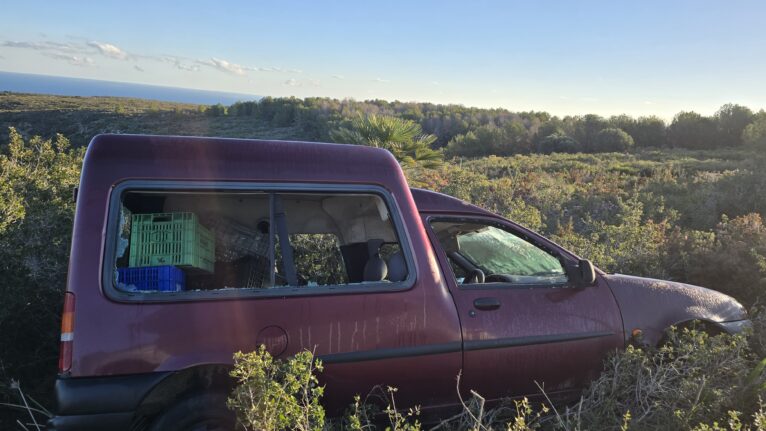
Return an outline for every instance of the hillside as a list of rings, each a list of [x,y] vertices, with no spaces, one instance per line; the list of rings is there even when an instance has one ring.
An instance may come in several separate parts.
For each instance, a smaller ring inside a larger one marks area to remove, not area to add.
[[[131,133],[195,135],[282,139],[294,139],[300,137],[294,127],[273,127],[265,122],[242,117],[228,116],[211,116],[205,114],[206,106],[113,97],[83,97],[9,93],[0,93],[0,129],[4,131],[13,126],[26,136],[38,135],[50,138],[57,133],[65,134],[75,146],[83,146],[95,135],[101,133]],[[5,131],[0,138],[0,143],[8,141]]]
[[[360,118],[372,115],[394,117],[416,123],[424,133],[434,135],[433,147],[443,150],[448,157],[506,156],[535,153],[567,153],[634,152],[648,149],[669,148],[700,150],[766,147],[766,111],[754,112],[743,105],[725,104],[711,117],[691,112],[679,112],[670,123],[653,116],[636,118],[618,114],[608,118],[592,115],[558,117],[545,112],[513,112],[503,109],[485,109],[453,105],[375,100],[360,101],[323,98],[264,98],[257,101],[238,102],[230,106],[218,105],[204,106],[111,97],[67,97],[9,93],[0,93],[0,127],[14,125],[25,135],[50,136],[54,133],[64,133],[77,146],[84,145],[94,134],[103,132],[181,134],[235,137],[250,137],[331,141],[331,132]]]

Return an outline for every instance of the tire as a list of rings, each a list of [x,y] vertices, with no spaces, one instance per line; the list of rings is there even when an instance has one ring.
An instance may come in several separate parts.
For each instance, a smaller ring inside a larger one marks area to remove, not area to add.
[[[204,393],[194,395],[179,401],[157,417],[152,423],[149,431],[230,431],[235,430],[235,414],[226,407],[226,396],[221,394]]]

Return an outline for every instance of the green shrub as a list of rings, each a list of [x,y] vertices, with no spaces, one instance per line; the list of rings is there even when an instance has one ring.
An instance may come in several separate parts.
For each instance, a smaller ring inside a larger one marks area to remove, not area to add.
[[[596,134],[592,144],[592,151],[597,152],[624,152],[630,149],[634,146],[634,142],[633,138],[621,129],[613,128],[607,128],[600,131]]]
[[[227,107],[221,104],[221,103],[217,103],[219,104],[209,106],[205,111],[205,114],[212,117],[224,116],[227,115]]]
[[[766,147],[766,111],[762,110],[756,114],[753,122],[745,127],[742,133],[742,139],[744,143],[762,150]]]
[[[572,222],[562,225],[552,237],[557,242],[591,260],[598,266],[606,271],[617,272],[661,278],[666,274],[663,264],[663,251],[666,244],[666,236],[670,225],[665,221],[658,222],[644,219],[644,205],[635,197],[624,201],[620,197],[611,211],[617,216],[609,221],[602,218],[593,218],[586,213],[577,230]]]
[[[287,360],[275,360],[262,344],[255,352],[247,353],[238,352],[234,356],[235,366],[230,375],[238,382],[228,400],[228,407],[235,411],[240,424],[250,430],[267,431],[278,431],[286,429],[304,431],[319,431],[323,429],[325,417],[324,409],[320,403],[324,388],[318,384],[316,373],[322,371],[321,361],[315,359],[311,352],[304,351]]]
[[[712,233],[675,230],[668,242],[664,267],[668,269],[670,276],[694,284],[705,285],[733,296],[747,305],[758,303],[763,298],[766,287],[766,229],[759,214],[754,213],[732,219],[724,216]]]
[[[755,360],[748,343],[755,344],[766,327],[766,315],[757,312],[753,316],[754,330],[749,338],[724,334],[713,336],[693,329],[671,330],[664,345],[658,348],[642,348],[631,346],[610,356],[605,362],[603,373],[584,392],[579,402],[573,405],[555,407],[550,404],[534,408],[527,399],[503,400],[488,409],[483,397],[475,391],[467,402],[461,399],[462,411],[437,423],[429,424],[426,429],[445,431],[469,430],[473,431],[590,430],[683,430],[708,431],[763,430],[766,420],[761,398],[766,392],[766,360]],[[274,360],[262,345],[255,353],[235,355],[236,366],[232,374],[239,383],[228,403],[237,412],[240,423],[249,429],[268,430],[296,429],[304,431],[326,429],[361,431],[384,429],[388,431],[419,431],[424,428],[418,407],[402,409],[395,403],[396,388],[377,387],[363,399],[357,396],[342,420],[325,422],[324,411],[320,403],[322,388],[318,386],[315,374],[322,366],[313,366],[313,354],[305,351],[290,359]]]
[[[582,150],[580,143],[574,139],[563,134],[559,134],[555,133],[547,136],[540,141],[539,146],[539,151],[546,154],[555,153],[574,153]]]
[[[718,421],[714,421],[710,424],[701,423],[692,429],[694,431],[761,431],[766,430],[766,413],[762,404],[752,416],[752,424],[743,423],[741,413],[733,410],[728,412],[728,417],[722,426]]]
[[[635,430],[666,430],[689,429],[699,424],[727,417],[730,410],[753,411],[755,399],[750,391],[749,375],[753,365],[746,339],[742,336],[717,335],[712,337],[698,330],[670,331],[668,343],[655,350],[630,346],[624,351],[611,356],[606,362],[604,372],[587,390],[578,404],[568,410],[563,423],[567,429],[620,429],[624,424],[623,416],[629,411],[631,419],[628,427]]]
[[[74,209],[72,193],[79,180],[80,166],[83,150],[70,148],[68,140],[59,134],[53,141],[36,137],[25,140],[15,129],[10,128],[8,146],[0,146],[0,275],[0,326],[4,335],[0,340],[0,384],[17,379],[33,397],[46,404],[50,402],[56,370],[61,304],[65,284]],[[0,386],[0,402],[16,402],[16,395],[7,393]],[[4,428],[2,415],[8,411],[0,411],[0,428]]]

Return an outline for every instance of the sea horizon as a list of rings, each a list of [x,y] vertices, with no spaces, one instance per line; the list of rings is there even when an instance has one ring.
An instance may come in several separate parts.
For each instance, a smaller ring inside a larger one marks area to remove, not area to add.
[[[262,96],[240,93],[222,92],[185,88],[102,80],[89,79],[24,73],[0,71],[0,92],[8,92],[89,97],[126,97],[171,102],[210,105],[220,104],[229,105],[238,101],[257,100]]]

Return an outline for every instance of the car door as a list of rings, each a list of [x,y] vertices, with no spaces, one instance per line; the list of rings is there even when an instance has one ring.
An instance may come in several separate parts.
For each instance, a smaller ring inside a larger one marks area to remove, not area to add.
[[[550,395],[565,396],[586,385],[600,371],[604,357],[610,352],[623,346],[622,323],[618,307],[606,283],[598,277],[593,285],[578,287],[569,269],[579,261],[547,240],[502,220],[490,217],[459,217],[441,214],[424,215],[424,220],[458,310],[462,328],[464,354],[461,390],[473,389],[489,399],[539,393],[538,384]]]

